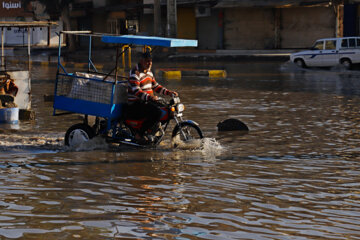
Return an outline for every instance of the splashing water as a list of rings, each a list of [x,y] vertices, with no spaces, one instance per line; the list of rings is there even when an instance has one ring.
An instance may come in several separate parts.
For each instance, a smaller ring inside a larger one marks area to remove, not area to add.
[[[109,145],[106,143],[105,139],[100,136],[96,136],[88,141],[85,141],[77,145],[72,147],[68,147],[67,151],[90,151],[98,149],[108,149]]]
[[[176,149],[186,150],[190,150],[197,149],[201,148],[203,139],[192,139],[185,141],[181,140],[180,137],[181,136],[175,136],[177,137],[172,138],[172,143],[171,141],[172,146],[178,148]]]
[[[180,150],[187,150],[195,152],[199,152],[209,157],[214,156],[218,156],[226,150],[222,145],[213,138],[194,139],[184,142],[177,138],[174,138],[172,144],[177,146],[176,148]]]
[[[202,140],[202,145],[200,149],[202,153],[203,153],[208,156],[219,156],[227,149],[224,147],[218,142],[213,138],[205,138],[203,139]]]

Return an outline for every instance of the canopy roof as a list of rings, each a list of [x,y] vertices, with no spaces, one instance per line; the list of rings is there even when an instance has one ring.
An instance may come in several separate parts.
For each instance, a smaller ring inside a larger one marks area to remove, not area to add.
[[[169,38],[150,36],[127,35],[120,35],[116,36],[112,35],[103,35],[101,38],[102,41],[106,43],[114,43],[129,44],[144,45],[153,46],[174,47],[197,47],[198,42],[197,40],[181,39],[173,38]]]
[[[53,25],[58,25],[56,22],[40,21],[25,22],[19,21],[0,21],[0,27],[45,27]]]
[[[61,31],[61,33],[68,34],[78,35],[92,37],[100,37],[102,42],[106,43],[121,44],[128,44],[141,45],[152,46],[173,47],[197,47],[199,41],[195,40],[185,39],[174,38],[170,38],[151,36],[129,35],[117,35],[102,33],[98,33],[90,31]]]

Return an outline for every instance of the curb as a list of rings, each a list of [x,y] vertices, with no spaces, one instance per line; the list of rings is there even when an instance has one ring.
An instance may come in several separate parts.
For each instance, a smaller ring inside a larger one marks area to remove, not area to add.
[[[248,60],[255,61],[286,61],[290,59],[290,54],[280,54],[282,53],[276,54],[254,54],[256,53],[248,54],[244,53],[224,54],[218,53],[220,54],[203,54],[199,53],[197,54],[181,54],[173,55],[169,56],[169,60],[172,61],[188,61],[189,59],[193,61],[220,61],[218,60],[227,61],[250,61]]]
[[[183,77],[200,77],[219,78],[226,78],[227,74],[225,70],[206,70],[202,69],[196,70],[198,69],[190,70],[163,70],[161,69],[157,71],[157,75],[167,79],[180,79]]]
[[[182,75],[182,72],[180,71],[162,71],[160,70],[158,75],[162,76],[163,78],[170,79],[174,79],[178,80],[181,79]]]

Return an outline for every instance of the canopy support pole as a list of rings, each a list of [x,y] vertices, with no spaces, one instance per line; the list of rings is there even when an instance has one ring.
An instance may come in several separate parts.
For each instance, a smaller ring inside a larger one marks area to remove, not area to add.
[[[1,28],[1,67],[4,67],[5,66],[5,62],[4,47],[4,28]]]

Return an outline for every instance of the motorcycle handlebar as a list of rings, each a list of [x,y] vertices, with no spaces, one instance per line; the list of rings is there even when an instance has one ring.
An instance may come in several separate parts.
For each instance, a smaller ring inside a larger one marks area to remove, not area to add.
[[[171,100],[169,102],[165,99],[161,97],[156,97],[158,98],[154,101],[150,101],[154,104],[161,106],[167,106],[176,104],[180,102],[180,98],[177,96],[171,96]]]

